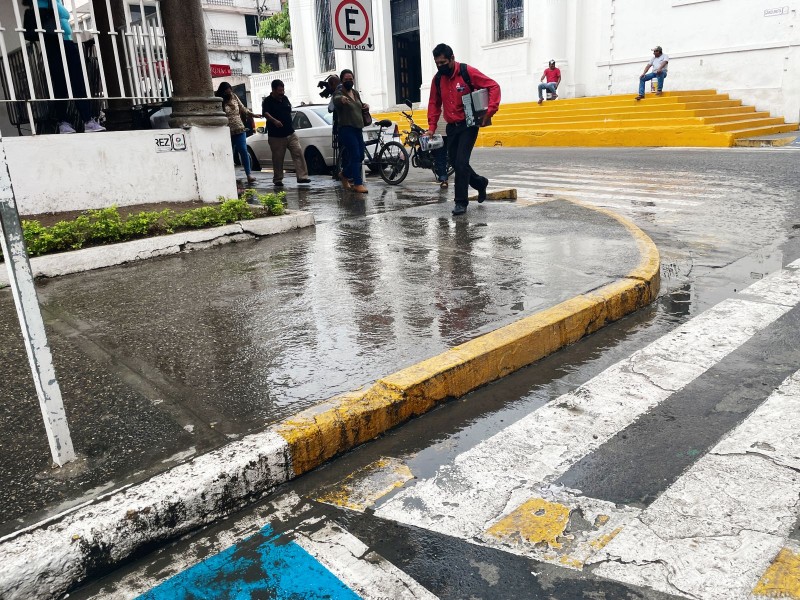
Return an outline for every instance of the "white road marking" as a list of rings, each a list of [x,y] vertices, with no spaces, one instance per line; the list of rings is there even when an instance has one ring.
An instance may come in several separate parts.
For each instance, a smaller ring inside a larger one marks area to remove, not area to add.
[[[542,407],[456,458],[452,464],[441,467],[436,475],[402,491],[376,510],[377,516],[475,542],[517,552],[520,548],[509,548],[486,531],[533,497],[542,497],[543,490],[579,460],[597,448],[649,410],[686,385],[790,310],[798,299],[800,274],[798,261],[776,275],[768,277],[747,289],[743,295],[722,302],[605,371],[579,388]],[[530,547],[522,549],[527,555],[548,561],[547,553]]]
[[[545,187],[555,187],[569,189],[580,189],[592,191],[614,193],[636,193],[642,200],[653,199],[673,200],[673,202],[695,207],[701,203],[694,200],[687,200],[683,198],[697,198],[716,199],[723,198],[724,195],[698,192],[697,188],[681,190],[644,186],[639,183],[621,181],[617,181],[612,185],[603,185],[598,180],[580,181],[569,177],[559,178],[541,174],[536,176],[528,175],[506,175],[492,179],[492,182],[509,181],[525,182]]]
[[[598,564],[593,573],[619,581],[694,598],[721,600],[746,597],[782,547],[800,512],[800,374],[798,370],[739,426],[696,463],[589,562]]]
[[[589,201],[596,200],[595,204],[629,210],[634,210],[651,212],[655,210],[662,212],[675,212],[677,208],[665,208],[664,205],[671,203],[668,199],[652,201],[648,201],[636,196],[628,196],[621,194],[608,194],[594,193],[578,189],[573,190],[554,186],[543,186],[504,180],[494,182],[500,184],[512,185],[517,188],[531,191],[539,195],[550,195]],[[641,203],[640,206],[634,203]]]
[[[341,581],[365,600],[409,600],[418,599],[433,600],[437,597],[388,561],[373,551],[355,537],[329,521],[322,529],[311,534],[299,533],[294,540],[322,564]]]

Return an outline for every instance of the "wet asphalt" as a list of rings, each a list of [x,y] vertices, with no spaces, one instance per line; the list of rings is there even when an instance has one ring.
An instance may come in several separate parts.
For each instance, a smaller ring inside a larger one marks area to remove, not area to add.
[[[633,239],[620,223],[604,214],[562,200],[537,197],[539,203],[473,202],[466,217],[451,218],[447,192],[441,192],[428,171],[414,170],[404,185],[391,188],[373,176],[367,198],[344,193],[329,177],[317,177],[310,189],[287,186],[288,208],[313,211],[318,226],[275,237],[38,282],[38,292],[79,461],[61,469],[53,469],[9,290],[0,290],[0,402],[4,435],[0,444],[0,534],[7,533],[124,484],[137,481],[189,457],[221,445],[335,395],[350,391],[486,332],[620,278],[636,266],[640,258]],[[261,172],[258,179],[268,185],[271,175]]]
[[[437,409],[281,488],[271,500],[293,495],[310,499],[315,511],[334,520],[441,598],[668,598],[660,594],[593,578],[590,574],[572,572],[395,523],[314,503],[321,489],[336,486],[349,475],[382,457],[397,457],[420,479],[433,476],[441,465],[554,398],[574,389],[611,365],[713,305],[800,256],[800,177],[797,151],[610,150],[571,149],[479,150],[476,163],[498,177],[531,169],[556,171],[566,165],[607,177],[621,189],[629,181],[645,182],[650,174],[669,174],[682,181],[696,182],[698,203],[678,209],[636,198],[616,210],[635,221],[658,245],[662,258],[662,294],[654,304],[533,365]],[[587,494],[635,506],[646,506],[699,454],[749,413],[785,374],[797,369],[797,315],[792,311],[709,372],[709,377],[635,425],[591,459],[578,464],[564,476],[564,483],[587,490]],[[166,572],[173,561],[189,552],[192,537],[169,545],[72,595],[76,598],[100,597],[128,574]],[[270,513],[266,505],[257,506],[199,533],[198,540],[216,540],[235,520]],[[337,209],[327,205],[319,220],[337,223]],[[729,386],[722,393],[709,380]],[[727,398],[726,405],[714,404],[721,394]]]

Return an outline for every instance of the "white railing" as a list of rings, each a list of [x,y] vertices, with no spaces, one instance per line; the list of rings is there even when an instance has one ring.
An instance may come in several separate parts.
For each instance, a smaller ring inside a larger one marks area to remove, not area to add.
[[[52,111],[57,102],[92,102],[95,117],[108,99],[126,99],[139,106],[159,104],[169,99],[172,93],[159,0],[128,0],[125,4],[125,23],[114,22],[110,1],[104,3],[110,25],[108,32],[98,30],[94,4],[85,0],[11,0],[0,5],[0,107],[7,109],[10,122],[20,132],[28,127],[33,135],[54,129],[54,111],[62,115],[64,110]],[[65,40],[65,29],[60,19],[53,19],[53,15],[58,15],[59,3],[71,13],[69,24],[72,31],[72,40]],[[105,42],[110,37],[114,53],[105,57],[100,51],[101,40]],[[70,123],[77,123],[77,111],[71,104],[68,113]],[[109,91],[110,80],[122,92],[112,95]]]
[[[271,93],[271,84],[273,80],[278,79],[284,83],[286,96],[293,101],[293,92],[295,85],[295,69],[292,68],[263,74],[251,75],[250,80],[251,96],[254,107],[260,107],[263,98],[267,96]]]

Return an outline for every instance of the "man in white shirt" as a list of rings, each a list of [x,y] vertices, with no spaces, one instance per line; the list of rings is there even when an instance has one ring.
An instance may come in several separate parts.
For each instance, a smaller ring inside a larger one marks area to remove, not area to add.
[[[664,54],[660,46],[656,46],[653,50],[654,56],[647,64],[640,78],[639,87],[639,93],[636,99],[638,101],[644,98],[645,92],[645,83],[653,79],[657,79],[657,87],[656,96],[662,95],[663,83],[667,75],[667,69],[669,57]],[[646,73],[652,68],[652,73]]]

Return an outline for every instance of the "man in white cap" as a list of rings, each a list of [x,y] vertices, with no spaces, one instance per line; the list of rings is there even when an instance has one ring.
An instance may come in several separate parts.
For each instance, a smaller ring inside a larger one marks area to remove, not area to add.
[[[560,69],[556,68],[555,60],[551,59],[549,62],[548,68],[544,70],[542,77],[540,79],[540,83],[538,87],[538,104],[543,104],[543,91],[546,90],[552,95],[552,99],[555,100],[558,96],[556,90],[561,80],[561,74]]]
[[[636,100],[638,101],[644,98],[645,92],[645,83],[653,79],[657,79],[657,87],[656,96],[662,95],[663,86],[664,80],[667,75],[667,69],[669,58],[662,50],[661,46],[656,46],[653,50],[654,56],[647,64],[640,78],[639,88],[639,92]],[[646,73],[652,68],[652,73]]]

